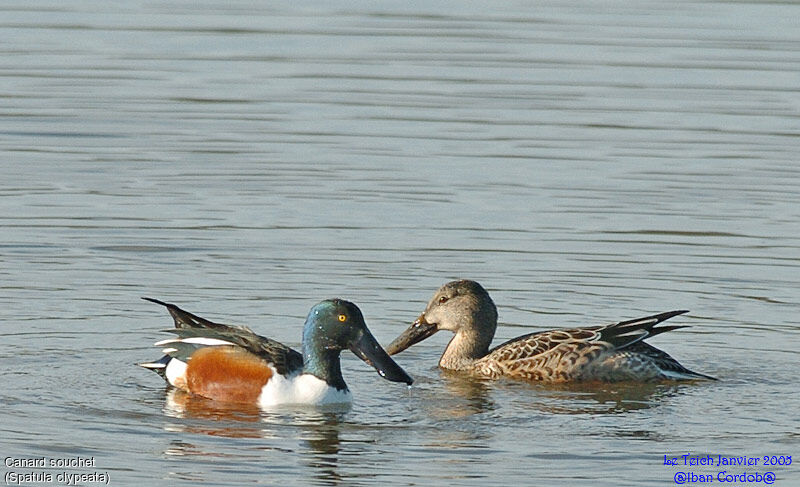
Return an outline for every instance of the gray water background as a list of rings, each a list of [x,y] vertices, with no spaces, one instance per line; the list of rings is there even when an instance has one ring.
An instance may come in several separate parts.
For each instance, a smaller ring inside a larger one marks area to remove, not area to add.
[[[53,472],[108,473],[111,485],[653,485],[672,485],[677,471],[717,474],[722,468],[664,466],[664,455],[797,455],[800,436],[798,289],[800,282],[800,6],[794,3],[694,1],[660,2],[273,2],[9,1],[0,5],[0,450],[3,458],[94,459],[94,468],[49,469]],[[349,411],[254,411],[169,395],[160,378],[132,364],[159,356],[151,345],[171,323],[165,312],[138,297],[161,297],[213,320],[249,325],[262,334],[298,347],[304,314],[320,299],[337,296],[358,302],[374,334],[386,344],[416,317],[438,285],[455,278],[476,278],[490,291],[500,310],[496,343],[534,330],[611,322],[672,309],[692,310],[673,322],[692,326],[651,340],[690,368],[719,377],[719,383],[547,386],[509,381],[473,382],[445,375],[434,366],[448,338],[440,334],[397,357],[417,381],[413,389],[384,381],[349,353],[343,357],[344,374],[357,401]],[[799,485],[795,465],[730,471],[775,471],[778,486]],[[43,469],[5,467],[3,473],[35,473]]]

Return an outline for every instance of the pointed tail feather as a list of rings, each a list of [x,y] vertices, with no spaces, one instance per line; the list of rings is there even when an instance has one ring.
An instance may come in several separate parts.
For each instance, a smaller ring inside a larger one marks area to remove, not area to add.
[[[686,325],[664,326],[656,328],[657,325],[675,316],[689,312],[687,310],[675,310],[645,317],[621,322],[607,326],[600,330],[600,340],[610,343],[617,349],[625,348],[652,336],[677,329],[686,327]]]
[[[618,349],[626,348],[631,346],[651,357],[656,363],[664,377],[675,380],[693,380],[697,379],[718,380],[714,377],[692,371],[686,368],[666,353],[644,342],[645,339],[667,332],[688,327],[687,325],[678,325],[656,326],[668,319],[688,312],[688,310],[675,310],[637,319],[622,322],[609,326],[601,331],[602,339],[612,343]]]
[[[620,322],[612,326],[622,329],[623,328],[640,328],[651,329],[656,325],[675,316],[687,313],[690,310],[675,310],[673,311],[665,312],[645,317]]]
[[[146,362],[138,363],[137,365],[150,370],[160,375],[161,377],[166,379],[165,372],[166,374],[166,366],[172,358],[167,355],[165,355],[158,360],[153,362]]]
[[[199,327],[215,329],[228,328],[228,326],[212,322],[203,318],[186,311],[173,304],[164,302],[150,297],[142,297],[142,299],[164,306],[167,308],[175,323],[175,327],[180,329],[189,328],[195,328]]]

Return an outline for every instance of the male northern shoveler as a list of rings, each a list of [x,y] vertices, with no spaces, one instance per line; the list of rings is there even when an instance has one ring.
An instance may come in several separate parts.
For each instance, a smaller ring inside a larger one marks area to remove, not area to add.
[[[338,299],[325,300],[314,306],[308,314],[303,331],[302,354],[276,341],[257,335],[247,327],[226,325],[212,322],[187,312],[174,305],[150,298],[142,298],[166,307],[174,320],[176,338],[159,341],[155,346],[163,346],[165,355],[159,361],[138,364],[157,372],[176,388],[211,399],[230,402],[256,403],[261,406],[284,404],[310,404],[315,405],[351,402],[351,395],[341,373],[340,354],[342,350],[349,349],[362,360],[374,367],[384,379],[412,384],[413,379],[391,359],[369,331],[359,308],[353,303]]]
[[[638,319],[601,326],[544,331],[518,337],[489,350],[497,325],[497,311],[494,303],[485,289],[475,281],[461,280],[447,283],[437,291],[419,318],[387,347],[387,353],[394,355],[442,330],[452,331],[455,335],[449,343],[439,362],[440,367],[469,373],[476,376],[490,378],[507,377],[548,382],[563,382],[589,380],[614,381],[654,381],[668,379],[715,379],[709,376],[688,370],[666,353],[644,342],[644,339],[685,326],[655,326],[667,319],[688,312],[684,310],[667,312]]]

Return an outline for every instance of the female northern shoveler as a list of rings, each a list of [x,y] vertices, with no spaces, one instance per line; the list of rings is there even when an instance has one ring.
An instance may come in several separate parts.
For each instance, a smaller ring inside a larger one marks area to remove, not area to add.
[[[375,368],[382,377],[390,381],[412,383],[413,379],[389,357],[367,328],[360,310],[354,303],[338,299],[325,300],[314,306],[308,315],[303,332],[303,355],[276,341],[258,335],[246,327],[218,324],[187,312],[174,305],[150,298],[142,298],[166,307],[174,319],[175,329],[170,331],[179,337],[155,343],[167,354],[158,361],[138,364],[157,372],[176,388],[215,400],[234,402],[256,403],[261,406],[284,404],[313,404],[350,403],[351,395],[343,379],[340,366],[340,352],[348,348],[364,361]]]
[[[641,381],[653,381],[667,379],[711,379],[715,378],[688,370],[666,353],[643,342],[646,338],[685,326],[655,326],[663,321],[688,311],[673,311],[609,325],[545,331],[518,337],[489,350],[497,325],[497,309],[487,292],[479,283],[469,280],[448,282],[437,291],[419,318],[387,347],[387,353],[394,355],[442,330],[452,331],[455,335],[449,343],[439,362],[441,368],[461,371],[487,378],[507,377],[548,382],[563,382],[587,380],[616,381],[630,380]]]

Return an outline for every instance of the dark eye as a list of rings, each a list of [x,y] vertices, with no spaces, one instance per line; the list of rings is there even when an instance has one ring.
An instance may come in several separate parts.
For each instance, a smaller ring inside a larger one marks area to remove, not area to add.
[[[449,300],[449,297],[445,296],[442,296],[438,299],[438,303],[441,304],[442,304]]]

